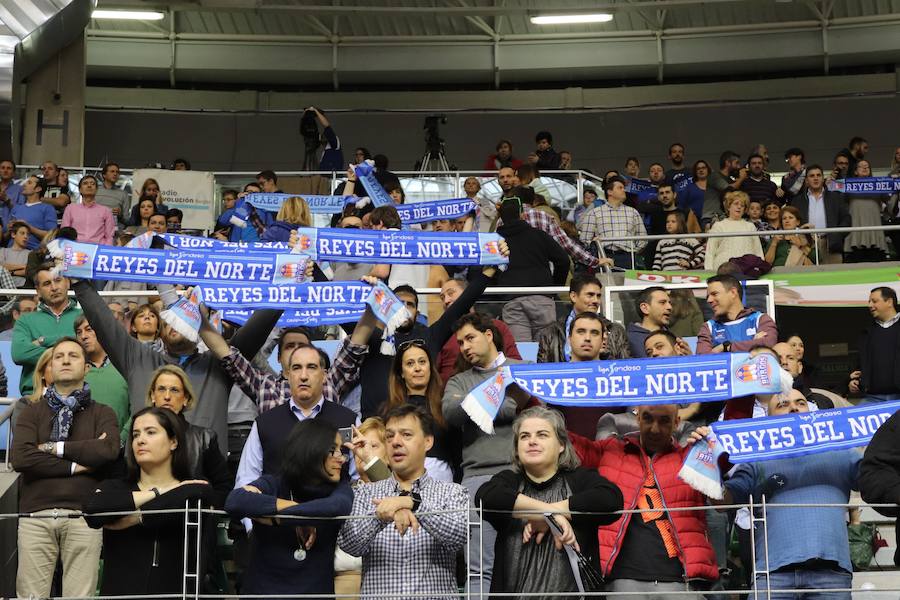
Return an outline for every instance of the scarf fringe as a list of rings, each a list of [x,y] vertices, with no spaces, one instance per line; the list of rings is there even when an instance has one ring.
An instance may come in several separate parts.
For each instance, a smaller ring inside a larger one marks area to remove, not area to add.
[[[199,331],[195,329],[179,315],[177,310],[178,303],[160,312],[160,318],[167,324],[177,331],[187,339],[195,343],[200,340]],[[179,302],[186,301],[180,298]]]
[[[719,481],[715,481],[708,476],[699,472],[685,464],[678,473],[678,477],[694,489],[713,499],[720,500],[724,497],[723,488],[719,477]]]
[[[481,405],[476,398],[469,393],[461,403],[461,407],[469,417],[480,429],[489,434],[494,434],[494,429],[493,418]]]

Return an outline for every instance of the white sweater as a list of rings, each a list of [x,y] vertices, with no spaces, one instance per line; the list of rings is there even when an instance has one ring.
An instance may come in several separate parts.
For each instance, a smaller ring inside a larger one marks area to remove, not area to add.
[[[714,271],[722,264],[735,257],[751,254],[764,258],[759,236],[751,237],[743,236],[741,237],[724,237],[708,238],[707,250],[704,265],[704,269],[708,271]],[[716,222],[712,227],[710,233],[756,232],[757,230],[753,223],[743,220],[737,221],[729,219]]]

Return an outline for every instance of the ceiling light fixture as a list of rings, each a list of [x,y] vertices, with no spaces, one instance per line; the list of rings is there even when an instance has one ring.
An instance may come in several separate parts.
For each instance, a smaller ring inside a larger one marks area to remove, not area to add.
[[[532,16],[530,20],[532,24],[543,25],[570,24],[589,23],[605,23],[613,20],[613,15],[609,13],[596,13],[594,14],[542,15],[536,16]]]
[[[94,10],[92,13],[92,19],[107,19],[130,20],[142,20],[146,21],[155,20],[160,20],[164,18],[164,13],[156,11],[140,11],[118,10]]]

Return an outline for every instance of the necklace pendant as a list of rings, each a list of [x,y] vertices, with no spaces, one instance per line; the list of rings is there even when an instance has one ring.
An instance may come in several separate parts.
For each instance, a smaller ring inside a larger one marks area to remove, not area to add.
[[[301,562],[305,560],[307,556],[306,550],[302,548],[297,548],[293,553],[293,559],[296,561]]]

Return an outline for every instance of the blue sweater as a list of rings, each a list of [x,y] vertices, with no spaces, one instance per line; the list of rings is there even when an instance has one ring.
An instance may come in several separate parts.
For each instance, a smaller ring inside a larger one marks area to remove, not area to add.
[[[56,211],[52,205],[41,202],[31,205],[23,203],[14,205],[11,211],[10,218],[11,221],[21,220],[33,226],[46,231],[49,231],[57,227],[57,222]],[[26,247],[30,250],[37,248],[40,244],[40,239],[35,235],[30,233],[27,242]]]
[[[856,490],[862,453],[856,450],[841,450],[808,455],[796,458],[773,460],[741,465],[725,484],[737,503],[746,503],[752,492],[755,504],[759,502],[764,489],[767,496],[767,504],[847,504],[851,490]],[[848,572],[853,572],[850,560],[845,508],[769,507],[767,511],[769,570],[773,571],[781,567],[814,559],[834,561]],[[758,530],[756,534],[757,569],[765,570],[765,551],[763,530]],[[774,475],[780,475],[781,487],[772,483]]]
[[[242,590],[242,594],[334,594],[334,556],[337,536],[343,523],[341,520],[284,520],[279,527],[255,523],[251,536],[251,559]],[[276,498],[287,498],[291,495],[278,476],[265,475],[251,484],[260,490],[260,495],[238,487],[230,493],[226,501],[225,510],[235,518],[261,517],[275,514],[314,517],[335,517],[349,514],[353,504],[353,493],[348,482],[342,480],[328,496],[305,501],[281,512],[276,511]],[[293,555],[299,544],[295,526],[316,526],[316,541],[307,552],[305,560],[297,562]]]

